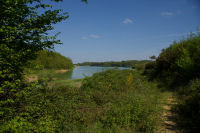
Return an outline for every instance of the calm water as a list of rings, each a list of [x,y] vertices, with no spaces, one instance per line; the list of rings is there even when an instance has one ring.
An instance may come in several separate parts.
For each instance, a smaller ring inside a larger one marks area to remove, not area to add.
[[[75,68],[74,68],[72,72],[69,72],[69,76],[68,77],[67,75],[68,79],[78,79],[83,78],[89,76],[91,76],[95,73],[103,71],[109,69],[113,69],[116,67],[103,67],[87,66],[80,66]],[[119,67],[117,68],[121,70],[125,69],[129,69],[130,68],[123,67]]]

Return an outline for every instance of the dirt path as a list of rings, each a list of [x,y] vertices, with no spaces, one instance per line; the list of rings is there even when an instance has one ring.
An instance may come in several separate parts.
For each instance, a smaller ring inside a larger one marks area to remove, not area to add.
[[[36,75],[30,75],[26,77],[26,80],[28,83],[33,82],[38,80],[38,76]]]
[[[175,120],[176,120],[176,116],[172,111],[172,106],[177,103],[176,102],[175,98],[172,97],[168,98],[168,100],[167,104],[166,104],[163,106],[164,110],[163,119],[162,128],[160,132],[163,133],[179,133]]]

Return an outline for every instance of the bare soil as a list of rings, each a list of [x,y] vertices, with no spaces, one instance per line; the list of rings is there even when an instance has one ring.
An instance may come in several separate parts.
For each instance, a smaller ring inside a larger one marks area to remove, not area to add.
[[[26,81],[30,83],[31,82],[37,81],[38,80],[38,76],[36,75],[31,75],[27,77],[26,80]]]
[[[62,69],[60,70],[56,70],[55,73],[64,73],[70,71],[66,69]]]
[[[163,105],[164,112],[162,118],[163,116],[163,121],[161,131],[160,129],[159,133],[180,133],[180,131],[178,129],[176,122],[176,115],[172,110],[172,106],[177,103],[176,102],[175,98],[171,97],[169,98],[168,99],[167,104]]]

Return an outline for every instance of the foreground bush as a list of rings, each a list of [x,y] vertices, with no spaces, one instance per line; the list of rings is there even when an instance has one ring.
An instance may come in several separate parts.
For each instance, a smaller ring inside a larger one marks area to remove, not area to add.
[[[117,70],[109,70],[101,73],[95,74],[91,77],[85,79],[81,88],[82,90],[90,92],[90,96],[97,106],[98,104],[99,110],[97,116],[94,123],[98,123],[99,127],[102,131],[109,130],[114,132],[115,130],[123,132],[154,132],[157,128],[160,119],[161,109],[159,106],[159,100],[161,100],[159,91],[155,89],[157,87],[152,84],[147,82],[141,77],[129,70],[125,70],[121,71]]]
[[[200,79],[196,79],[196,80],[191,81],[191,83],[187,86],[180,90],[179,91],[179,96],[181,100],[180,100],[178,105],[175,108],[179,115],[179,117],[178,121],[181,127],[182,127],[193,132],[198,131],[200,130],[199,124],[200,122]]]
[[[46,82],[39,81],[33,84],[25,90],[18,94],[18,99],[16,99],[16,103],[18,103],[18,107],[15,111],[8,113],[0,121],[0,132],[92,132],[145,132],[152,133],[156,131],[159,125],[162,111],[159,103],[163,100],[160,92],[156,88],[155,84],[147,82],[146,80],[137,73],[130,70],[109,70],[104,72],[96,74],[94,76],[84,79],[83,84],[81,88],[74,88],[61,86],[52,88],[48,88]]]

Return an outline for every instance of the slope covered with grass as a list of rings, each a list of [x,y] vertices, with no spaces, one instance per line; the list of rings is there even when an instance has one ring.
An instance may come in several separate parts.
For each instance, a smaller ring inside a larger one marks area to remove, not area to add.
[[[44,50],[37,53],[37,58],[33,61],[31,63],[30,67],[34,68],[45,69],[71,69],[73,68],[73,64],[71,59],[61,55],[62,54],[60,54],[56,52],[48,51]]]

